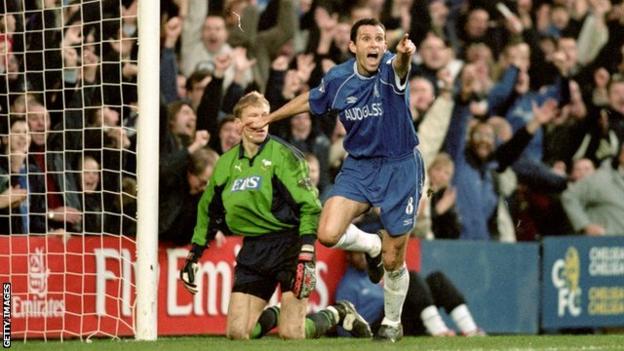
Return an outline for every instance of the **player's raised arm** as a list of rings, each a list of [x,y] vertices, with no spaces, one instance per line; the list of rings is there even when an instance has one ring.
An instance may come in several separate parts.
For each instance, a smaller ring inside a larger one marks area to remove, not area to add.
[[[310,111],[309,98],[309,92],[306,92],[299,95],[281,107],[277,110],[264,117],[257,119],[249,121],[246,125],[251,128],[258,129],[262,128],[269,124],[301,113]]]
[[[410,68],[411,58],[415,52],[416,48],[415,44],[409,39],[409,35],[407,32],[400,41],[397,46],[396,51],[396,57],[393,62],[393,66],[394,70],[401,80],[403,80],[406,78]]]

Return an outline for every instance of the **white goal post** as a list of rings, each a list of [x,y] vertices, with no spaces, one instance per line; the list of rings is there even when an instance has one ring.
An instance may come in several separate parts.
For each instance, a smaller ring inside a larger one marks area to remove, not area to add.
[[[139,0],[138,13],[139,34],[138,39],[139,48],[138,57],[138,91],[139,113],[138,131],[137,159],[138,163],[137,174],[138,191],[137,256],[137,303],[135,336],[137,340],[157,340],[157,332],[158,240],[158,176],[159,154],[153,150],[159,150],[159,129],[158,118],[150,118],[159,114],[159,64],[160,50],[160,0]]]

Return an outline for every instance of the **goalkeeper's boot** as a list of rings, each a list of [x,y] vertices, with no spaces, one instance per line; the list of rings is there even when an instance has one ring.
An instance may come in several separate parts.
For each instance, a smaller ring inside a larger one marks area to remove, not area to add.
[[[362,338],[371,338],[373,335],[370,327],[366,320],[358,313],[352,303],[343,299],[342,301],[337,301],[336,304],[338,306],[337,310],[339,311],[340,319],[339,323],[341,327],[350,333],[353,337]]]
[[[379,283],[383,277],[384,271],[382,257],[382,249],[376,257],[372,257],[367,253],[365,254],[368,267],[368,274],[371,281],[375,284]],[[378,235],[381,242],[382,242],[382,236],[380,231],[375,234]]]
[[[396,326],[391,326],[382,324],[374,338],[374,340],[379,341],[386,341],[394,343],[400,340],[403,336],[403,329],[401,323]]]

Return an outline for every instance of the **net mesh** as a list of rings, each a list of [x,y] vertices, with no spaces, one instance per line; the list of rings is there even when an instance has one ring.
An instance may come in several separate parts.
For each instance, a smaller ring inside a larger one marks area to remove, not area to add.
[[[137,116],[137,31],[136,0],[79,1],[53,0],[0,0],[0,134],[2,141],[0,156],[0,281],[12,283],[12,333],[14,338],[53,338],[133,335],[135,235],[136,227],[135,124]]]

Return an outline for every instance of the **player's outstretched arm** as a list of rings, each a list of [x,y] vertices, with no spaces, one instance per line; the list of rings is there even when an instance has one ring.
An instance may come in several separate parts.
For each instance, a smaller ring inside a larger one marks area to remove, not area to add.
[[[414,43],[409,39],[409,35],[407,32],[400,41],[397,46],[396,51],[396,57],[393,62],[393,66],[394,70],[401,80],[403,80],[406,78],[410,68],[411,58],[416,51],[416,47]]]
[[[286,118],[301,113],[310,111],[309,100],[309,91],[299,95],[281,107],[277,110],[262,118],[249,121],[246,125],[251,128],[255,128],[259,129],[269,124]]]
[[[296,115],[301,113],[310,111],[309,100],[309,92],[306,92],[299,95],[277,110],[269,114],[268,119],[268,123],[270,123],[284,119],[288,117]]]

